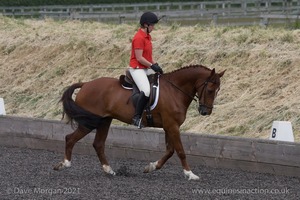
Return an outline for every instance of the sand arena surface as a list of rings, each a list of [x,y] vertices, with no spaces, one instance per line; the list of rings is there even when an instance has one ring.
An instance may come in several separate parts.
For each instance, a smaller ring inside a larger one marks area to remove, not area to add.
[[[22,148],[0,147],[0,157],[1,161],[0,170],[0,193],[1,199],[13,200],[18,199],[130,199],[241,199],[299,199],[300,195],[299,186],[300,182],[300,178],[246,172],[237,170],[223,169],[218,169],[200,166],[191,166],[194,173],[200,176],[200,181],[189,181],[184,178],[182,169],[179,164],[171,164],[167,163],[161,170],[146,174],[142,173],[144,168],[149,163],[144,161],[128,160],[110,160],[112,168],[117,172],[117,176],[110,176],[104,173],[101,168],[97,156],[80,155],[74,154],[71,168],[60,171],[53,171],[52,166],[61,160],[64,154],[42,150],[34,150]]]

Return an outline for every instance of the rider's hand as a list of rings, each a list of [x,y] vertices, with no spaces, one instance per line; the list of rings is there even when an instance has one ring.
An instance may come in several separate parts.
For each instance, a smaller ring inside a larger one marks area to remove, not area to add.
[[[163,74],[163,70],[162,69],[158,64],[159,63],[155,63],[150,66],[152,70],[153,70],[158,73]]]

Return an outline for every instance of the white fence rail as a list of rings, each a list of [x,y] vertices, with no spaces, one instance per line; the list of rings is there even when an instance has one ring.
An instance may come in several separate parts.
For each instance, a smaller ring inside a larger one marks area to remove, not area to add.
[[[161,16],[165,16],[164,21],[192,21],[202,21],[218,23],[227,23],[229,19],[233,19],[230,21],[240,21],[236,19],[248,19],[248,21],[259,20],[268,18],[284,20],[282,18],[290,20],[296,20],[300,14],[300,0],[232,0],[230,1],[224,1],[188,2],[151,3],[121,4],[110,4],[88,5],[51,6],[23,7],[0,7],[0,13],[5,16],[20,17],[29,17],[42,18],[49,17],[59,19],[73,19],[84,20],[113,21],[119,23],[137,21],[143,11],[151,10]],[[243,20],[245,24],[247,21]]]

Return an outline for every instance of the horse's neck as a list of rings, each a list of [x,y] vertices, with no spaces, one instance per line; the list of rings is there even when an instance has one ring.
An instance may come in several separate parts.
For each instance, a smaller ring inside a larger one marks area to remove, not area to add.
[[[190,71],[184,70],[180,71],[176,72],[178,73],[171,74],[170,80],[171,78],[172,82],[186,91],[191,93],[194,90],[196,82],[197,82],[202,76],[205,80],[208,75],[209,74],[205,71],[193,70]]]
[[[183,95],[183,96],[185,100],[184,101],[187,107],[189,106],[194,97],[196,93],[195,86],[198,79],[199,81],[199,78],[206,75],[201,73],[205,73],[206,72],[201,72],[194,70],[189,71],[183,70],[182,71],[178,71],[174,73],[167,76],[166,79],[168,79],[172,86],[171,87],[176,90],[176,94]]]

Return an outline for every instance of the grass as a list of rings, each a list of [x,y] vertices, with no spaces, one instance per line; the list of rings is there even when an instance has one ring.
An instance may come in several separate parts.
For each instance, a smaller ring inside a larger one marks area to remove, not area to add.
[[[198,114],[195,103],[190,106],[185,123],[181,127],[182,131],[191,132],[261,138],[268,138],[272,122],[276,120],[291,121],[296,140],[300,140],[300,105],[299,74],[300,30],[293,28],[274,27],[262,28],[257,26],[241,27],[222,27],[197,25],[191,26],[181,26],[178,22],[170,25],[158,24],[152,34],[155,60],[168,72],[192,64],[203,64],[218,71],[227,70],[222,80],[221,88],[215,103],[215,107],[211,116],[203,117]],[[138,26],[134,24],[125,24],[117,25],[94,22],[41,20],[25,19],[13,19],[0,17],[0,71],[0,82],[1,86],[0,95],[5,101],[7,115],[25,116],[61,120],[61,105],[57,103],[61,96],[63,90],[72,83],[80,81],[88,81],[102,76],[119,77],[128,65],[130,53],[130,40]],[[115,120],[113,124],[125,125]]]

